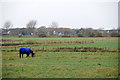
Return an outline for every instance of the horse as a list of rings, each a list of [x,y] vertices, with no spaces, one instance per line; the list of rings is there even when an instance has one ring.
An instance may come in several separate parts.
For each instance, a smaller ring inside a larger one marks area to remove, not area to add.
[[[21,59],[21,54],[23,59],[23,54],[24,54],[28,55],[26,56],[27,58],[30,54],[31,52],[31,55],[33,58],[35,53],[32,52],[34,51],[29,48],[20,48],[19,51],[19,56]]]

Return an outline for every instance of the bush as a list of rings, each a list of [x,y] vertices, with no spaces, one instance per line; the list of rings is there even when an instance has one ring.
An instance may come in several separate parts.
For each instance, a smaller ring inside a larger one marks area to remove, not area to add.
[[[37,36],[41,37],[47,37],[47,35],[45,34],[41,34]]]
[[[25,44],[34,44],[39,42],[29,40],[25,42],[27,43]]]
[[[118,32],[114,33],[116,32],[110,34],[111,37],[120,37],[120,33],[116,33]]]

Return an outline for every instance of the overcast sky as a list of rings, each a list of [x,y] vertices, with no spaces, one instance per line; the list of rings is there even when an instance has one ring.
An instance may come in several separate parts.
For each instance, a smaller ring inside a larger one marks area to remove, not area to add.
[[[54,21],[58,23],[59,27],[78,28],[84,27],[84,28],[88,27],[87,28],[91,27],[92,28],[110,29],[117,28],[118,26],[118,0],[89,0],[91,1],[85,0],[38,0],[40,1],[34,0],[14,0],[1,0],[0,3],[0,27],[2,27],[5,22],[9,20],[10,21],[13,23],[13,27],[15,28],[20,27],[25,27],[27,23],[31,20],[37,20],[37,24],[36,27],[44,26],[48,27],[50,24],[50,23]]]

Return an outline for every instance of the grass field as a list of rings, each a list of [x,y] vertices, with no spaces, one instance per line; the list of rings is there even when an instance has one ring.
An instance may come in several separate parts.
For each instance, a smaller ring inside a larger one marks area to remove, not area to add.
[[[102,38],[98,37],[100,38],[25,38],[3,37],[3,39],[2,43],[4,46],[3,45],[1,49],[2,51],[2,77],[5,78],[117,78],[118,76],[118,58],[119,60],[118,53],[118,38],[112,38],[108,37]],[[31,48],[35,51],[36,55],[32,58],[30,55],[27,59],[25,54],[24,56],[25,57],[20,59],[19,56],[18,49],[21,47],[26,47]],[[80,50],[75,50],[77,48]],[[96,49],[95,51],[92,49]],[[65,49],[63,50],[60,49]]]

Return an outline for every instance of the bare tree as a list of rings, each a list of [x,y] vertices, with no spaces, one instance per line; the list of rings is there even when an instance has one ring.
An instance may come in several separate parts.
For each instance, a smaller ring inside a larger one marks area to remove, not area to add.
[[[51,28],[57,28],[58,27],[58,23],[56,22],[52,22],[50,25]]]
[[[31,28],[34,29],[37,23],[36,20],[33,20],[29,21],[26,25],[27,28]]]
[[[37,23],[37,21],[35,20],[30,20],[26,25],[27,29],[29,34],[32,35],[34,32],[35,27]]]
[[[3,27],[5,30],[4,29],[4,34],[9,34],[10,31],[8,30],[13,27],[13,25],[10,21],[6,21],[3,26]]]
[[[50,24],[49,31],[49,35],[54,35],[56,31],[56,30],[58,27],[58,23],[57,22],[53,22]]]
[[[8,29],[13,27],[13,25],[10,21],[6,21],[3,27],[4,28],[8,30]]]

